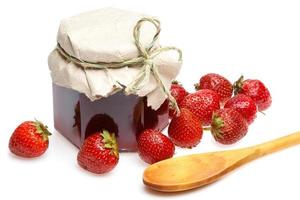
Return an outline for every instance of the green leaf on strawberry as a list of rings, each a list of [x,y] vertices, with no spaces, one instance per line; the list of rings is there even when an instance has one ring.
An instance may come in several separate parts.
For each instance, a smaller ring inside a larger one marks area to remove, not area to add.
[[[111,153],[113,154],[117,157],[119,156],[118,151],[118,146],[115,134],[113,133],[110,134],[107,130],[103,130],[101,134],[102,138],[103,136],[102,142],[104,143],[104,147],[110,149],[111,149]]]
[[[34,124],[36,127],[36,132],[42,135],[44,141],[47,141],[48,140],[48,136],[52,135],[48,130],[48,126],[43,124],[43,123],[36,119],[35,118]]]

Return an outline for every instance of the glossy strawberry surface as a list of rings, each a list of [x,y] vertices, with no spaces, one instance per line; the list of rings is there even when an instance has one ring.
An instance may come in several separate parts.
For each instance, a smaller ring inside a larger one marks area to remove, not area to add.
[[[156,130],[151,129],[147,129],[140,133],[140,134],[138,138],[138,152],[141,159],[147,163],[151,164],[162,160],[170,158],[174,155],[175,147],[172,141],[166,136],[160,132]]]
[[[186,108],[187,109],[197,116],[202,124],[203,125],[210,125],[212,117],[213,112],[219,109],[220,107],[220,96],[215,92],[211,90],[205,89],[203,89],[191,94],[187,95],[184,99],[180,104],[181,109],[182,108]]]
[[[184,108],[183,109],[182,108],[179,116],[174,116],[168,128],[168,134],[170,138],[174,143],[176,145],[180,147],[189,148],[195,147],[200,141],[202,137],[203,132],[201,123],[197,117],[193,113],[188,110]]]

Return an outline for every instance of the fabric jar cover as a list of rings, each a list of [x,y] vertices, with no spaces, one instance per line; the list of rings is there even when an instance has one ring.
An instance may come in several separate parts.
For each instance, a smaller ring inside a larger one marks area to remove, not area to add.
[[[59,29],[57,39],[58,44],[67,54],[80,60],[95,63],[107,63],[122,62],[126,60],[138,57],[140,53],[135,43],[135,39],[133,36],[133,31],[136,25],[139,20],[148,16],[141,14],[113,8],[107,8],[84,13],[62,20]],[[130,66],[126,66],[119,68],[107,68],[103,69],[85,68],[71,61],[62,55],[56,47],[51,53],[48,59],[48,63],[51,73],[53,83],[83,93],[92,101],[107,97],[121,90],[126,89],[136,78],[143,69],[140,65]],[[153,62],[166,89],[169,90],[173,79],[178,75],[182,62],[169,53],[161,53],[153,58]],[[151,73],[149,79],[135,94],[142,97],[146,95],[148,105],[157,110],[164,101],[168,97],[159,84],[156,78]],[[142,45],[147,47],[152,41],[157,29],[150,23],[144,23],[141,27],[139,38]],[[154,41],[153,48],[159,48],[158,40]]]

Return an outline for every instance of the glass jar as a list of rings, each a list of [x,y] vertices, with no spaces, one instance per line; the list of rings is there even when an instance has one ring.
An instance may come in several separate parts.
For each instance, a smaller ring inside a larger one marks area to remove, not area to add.
[[[126,95],[121,91],[114,94],[106,98],[102,98],[96,101],[92,101],[84,95],[74,90],[53,84],[53,98],[54,120],[54,125],[57,131],[58,131],[75,145],[79,148],[86,137],[93,133],[105,129],[116,134],[120,151],[135,151],[137,147],[136,137],[140,131],[147,128],[151,128],[161,130],[168,125],[168,100],[165,101],[158,110],[154,110],[147,106],[146,97],[139,97],[135,95]]]
[[[172,80],[178,75],[182,62],[182,54],[180,50],[174,47],[162,47],[159,43],[159,35],[161,31],[159,20],[144,14],[112,8],[106,8],[86,12],[63,19],[60,24],[57,36],[57,42],[56,46],[49,56],[48,63],[51,74],[53,86],[54,125],[56,129],[76,146],[80,147],[85,139],[91,134],[105,129],[116,134],[121,151],[135,151],[137,147],[136,137],[143,129],[150,128],[161,130],[168,125],[168,110],[169,100],[174,101],[169,92]],[[167,53],[174,50],[177,54]]]

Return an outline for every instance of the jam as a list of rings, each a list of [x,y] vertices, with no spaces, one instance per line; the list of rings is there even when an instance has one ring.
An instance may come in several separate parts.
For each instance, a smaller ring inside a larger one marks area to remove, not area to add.
[[[135,95],[126,95],[121,91],[114,94],[106,98],[102,98],[96,101],[92,101],[82,94],[74,90],[63,87],[53,84],[53,95],[54,123],[55,129],[63,135],[75,145],[79,148],[86,137],[93,133],[105,129],[116,134],[120,150],[123,151],[135,151],[137,147],[136,137],[138,133],[147,128],[151,128],[161,130],[167,126],[169,121],[168,114],[168,101],[165,101],[157,111],[147,106],[147,102],[146,97],[139,97]]]

